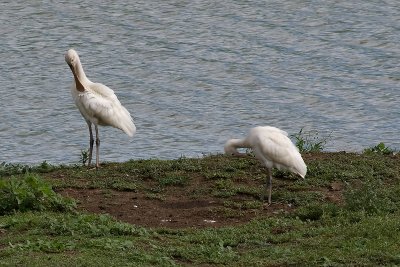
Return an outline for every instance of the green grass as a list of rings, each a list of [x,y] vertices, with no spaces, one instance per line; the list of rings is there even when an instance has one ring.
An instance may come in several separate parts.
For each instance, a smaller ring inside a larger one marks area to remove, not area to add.
[[[10,265],[27,264],[34,266],[52,265],[61,263],[66,266],[81,264],[91,266],[152,265],[175,266],[183,263],[197,265],[201,264],[239,266],[296,265],[344,264],[349,265],[387,265],[400,263],[398,240],[400,236],[398,214],[391,214],[376,216],[368,216],[361,214],[340,213],[333,218],[324,213],[318,220],[302,220],[295,218],[271,218],[259,219],[239,227],[227,227],[219,229],[183,230],[147,229],[117,222],[108,216],[100,215],[72,215],[60,213],[19,213],[1,218],[1,228],[4,233],[1,241],[0,264]]]
[[[177,190],[194,198],[205,196],[220,198],[224,205],[215,210],[229,218],[241,217],[246,212],[253,211],[259,215],[247,223],[219,228],[189,228],[185,229],[147,228],[123,223],[107,215],[89,214],[74,210],[40,209],[28,208],[21,210],[16,209],[0,218],[0,266],[208,266],[383,266],[400,265],[400,156],[380,153],[326,153],[316,152],[303,154],[308,170],[306,179],[302,180],[289,173],[274,171],[272,201],[283,206],[292,206],[291,212],[278,211],[272,215],[259,212],[262,203],[259,198],[263,190],[262,185],[266,178],[265,171],[254,158],[236,158],[214,155],[198,159],[182,158],[174,160],[134,160],[122,163],[106,163],[98,171],[79,166],[51,166],[47,164],[35,167],[5,164],[0,169],[1,181],[25,181],[26,177],[34,177],[53,197],[52,189],[59,190],[63,188],[95,188],[109,190],[143,192],[151,199],[162,202],[172,190]],[[325,197],[333,182],[343,185],[342,199],[339,203],[331,201]],[[194,181],[203,181],[194,186]]]
[[[394,152],[394,150],[388,147],[382,142],[377,145],[366,149],[362,152],[369,154],[372,153],[376,153],[386,155],[393,154]]]
[[[43,211],[47,210],[62,211],[72,211],[75,207],[75,203],[73,200],[64,198],[53,191],[51,186],[36,175],[31,174],[27,174],[22,178],[17,178],[13,177],[6,179],[0,179],[0,215],[11,213],[17,211],[25,211],[32,210]]]

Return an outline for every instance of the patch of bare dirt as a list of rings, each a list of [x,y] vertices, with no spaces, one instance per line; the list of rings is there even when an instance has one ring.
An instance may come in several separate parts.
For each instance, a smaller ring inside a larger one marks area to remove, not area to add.
[[[191,199],[183,195],[179,196],[167,196],[164,200],[152,199],[140,193],[111,190],[93,189],[81,189],[69,188],[60,192],[62,195],[71,197],[77,200],[79,209],[96,213],[106,213],[122,221],[137,225],[149,227],[162,227],[175,228],[198,227],[207,227],[211,226],[216,227],[246,222],[250,220],[254,215],[247,216],[243,214],[237,217],[232,215],[231,219],[224,214],[218,214],[218,207],[223,207],[223,200],[211,198]]]
[[[185,189],[177,189],[173,188],[165,195],[163,199],[151,198],[146,194],[139,192],[130,192],[105,189],[87,189],[67,188],[59,191],[62,195],[74,198],[78,203],[78,209],[85,211],[102,214],[109,214],[119,220],[125,222],[146,227],[188,228],[191,227],[217,227],[240,224],[248,222],[255,218],[262,216],[275,216],[278,214],[286,214],[294,211],[294,207],[290,205],[279,203],[273,203],[269,206],[265,205],[261,208],[251,209],[226,209],[223,202],[227,199],[207,196],[207,195],[194,198],[188,196],[181,191]],[[332,183],[329,188],[321,188],[317,190],[322,192],[327,200],[339,204],[342,202],[342,193],[343,185],[339,183]],[[241,196],[229,200],[232,201],[242,202]]]

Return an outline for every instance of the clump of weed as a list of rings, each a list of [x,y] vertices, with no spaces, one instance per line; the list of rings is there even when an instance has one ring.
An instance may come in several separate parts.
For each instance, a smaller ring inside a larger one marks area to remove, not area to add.
[[[322,204],[320,203],[311,203],[299,208],[293,215],[303,221],[317,221],[323,218],[332,218],[338,216],[341,212],[341,208],[338,206],[331,203]]]
[[[322,207],[319,205],[308,205],[310,206],[306,206],[299,209],[296,214],[298,218],[304,221],[309,221],[307,220],[314,221],[319,220],[322,216],[324,212]]]
[[[49,172],[55,169],[56,167],[52,165],[45,160],[46,161],[44,161],[39,165],[31,168],[31,171],[40,173],[44,173]]]
[[[73,200],[64,198],[53,191],[51,186],[39,177],[28,173],[24,178],[18,178],[12,177],[9,179],[0,179],[0,215],[11,213],[15,211],[26,211],[33,210],[42,211],[46,210],[57,211],[70,211],[74,209],[76,205]]]
[[[165,201],[166,198],[164,198],[166,197],[158,193],[147,193],[145,197],[146,199],[150,200],[154,200]]]
[[[86,165],[87,161],[88,163],[89,155],[89,151],[88,149],[84,150],[82,148],[80,156],[80,161],[81,161],[83,166]]]
[[[121,179],[117,179],[111,182],[110,181],[109,187],[116,190],[120,191],[124,191],[128,192],[128,191],[132,192],[136,192],[138,189],[138,185],[136,182],[132,181],[128,181]]]
[[[318,131],[303,131],[302,127],[299,132],[295,134],[290,135],[290,137],[294,138],[296,147],[298,148],[300,152],[319,152],[323,150],[324,149],[326,144],[330,138],[330,136],[326,137],[320,137]]]
[[[33,172],[40,173],[44,173],[49,172],[57,168],[46,161],[44,161],[39,165],[35,166],[31,166],[17,163],[6,163],[4,162],[0,163],[0,176],[7,176],[20,174],[24,174]]]
[[[31,168],[27,165],[17,164],[2,162],[0,165],[0,175],[7,175],[20,174],[29,172]]]
[[[378,153],[376,154],[386,155],[393,154],[394,152],[394,150],[388,147],[382,142],[377,145],[376,146],[365,149],[364,149],[363,153],[367,154]]]

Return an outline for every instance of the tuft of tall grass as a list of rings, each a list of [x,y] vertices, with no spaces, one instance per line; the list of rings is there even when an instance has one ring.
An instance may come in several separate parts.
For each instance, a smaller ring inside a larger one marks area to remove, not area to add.
[[[320,137],[318,131],[304,131],[302,127],[299,132],[295,134],[290,135],[290,137],[294,138],[296,147],[298,148],[300,152],[318,152],[322,151],[325,147],[326,143],[330,140],[330,136],[326,137]]]
[[[20,174],[24,174],[32,172],[43,173],[49,172],[57,168],[59,168],[63,166],[57,167],[56,167],[50,164],[46,161],[43,161],[42,163],[36,166],[30,166],[25,164],[13,163],[8,163],[4,162],[0,163],[0,177],[3,176],[15,175]]]
[[[363,153],[368,154],[376,153],[379,154],[385,155],[389,155],[394,153],[394,150],[388,147],[382,142],[377,145],[373,147],[371,147],[364,149]]]
[[[25,177],[21,178],[12,177],[8,179],[0,179],[0,215],[8,214],[17,211],[27,211],[31,210],[42,211],[48,210],[55,211],[72,211],[76,206],[75,202],[71,199],[65,198],[53,191],[52,187],[46,182],[38,176],[31,174],[26,174]]]
[[[89,150],[87,149],[82,149],[80,155],[80,161],[81,161],[83,166],[86,165],[87,161],[88,163],[89,155]]]

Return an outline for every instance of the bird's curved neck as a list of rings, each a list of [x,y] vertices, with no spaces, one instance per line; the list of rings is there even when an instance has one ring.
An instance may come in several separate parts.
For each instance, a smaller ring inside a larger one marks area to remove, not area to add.
[[[89,80],[88,79],[86,76],[80,61],[76,65],[74,71],[74,76],[76,87],[77,90],[81,92],[85,91],[84,84],[85,83]]]
[[[241,156],[246,155],[245,153],[241,153],[236,149],[241,148],[249,148],[251,147],[248,143],[246,139],[230,139],[227,144],[226,150],[233,152],[231,153],[237,156]]]
[[[75,67],[75,75],[76,75],[78,79],[82,81],[87,80],[87,78],[82,66],[81,62],[79,61],[78,61]]]

